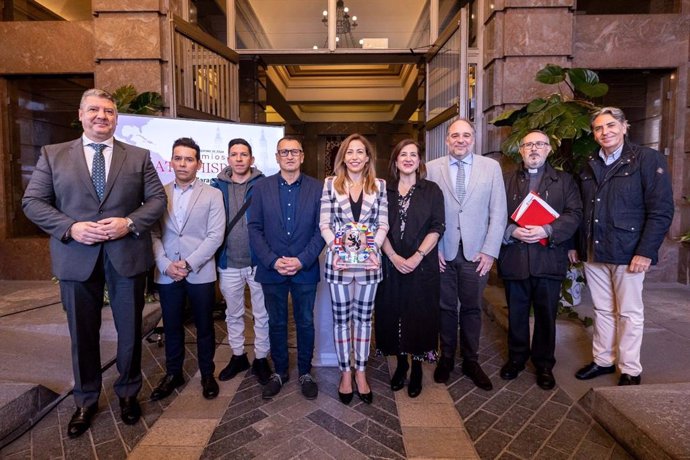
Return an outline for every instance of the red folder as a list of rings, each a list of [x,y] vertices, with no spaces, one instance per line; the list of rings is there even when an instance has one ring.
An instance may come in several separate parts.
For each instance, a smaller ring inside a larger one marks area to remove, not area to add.
[[[530,192],[512,214],[511,219],[520,226],[533,225],[541,226],[551,223],[559,217],[559,213],[534,192]],[[546,246],[548,241],[547,237],[539,241],[542,245]]]

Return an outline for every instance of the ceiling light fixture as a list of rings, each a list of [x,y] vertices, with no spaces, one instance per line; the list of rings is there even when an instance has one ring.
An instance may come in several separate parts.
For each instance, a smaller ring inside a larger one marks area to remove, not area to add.
[[[353,37],[352,30],[357,27],[357,16],[351,16],[348,7],[345,6],[343,0],[338,0],[336,4],[336,46],[350,48],[361,47],[361,44],[358,44]],[[328,11],[324,9],[323,14],[322,22],[327,28],[328,24]]]

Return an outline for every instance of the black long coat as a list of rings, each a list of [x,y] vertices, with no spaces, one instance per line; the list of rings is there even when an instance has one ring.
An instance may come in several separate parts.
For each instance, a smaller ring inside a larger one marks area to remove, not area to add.
[[[546,247],[538,243],[528,244],[518,241],[502,245],[498,261],[498,270],[501,277],[508,280],[523,280],[532,276],[553,279],[565,279],[568,263],[567,251],[573,247],[572,238],[578,228],[582,215],[582,204],[577,184],[570,174],[556,170],[547,163],[538,191],[539,195],[561,215],[551,224],[552,234]],[[512,214],[529,192],[529,179],[524,169],[520,169],[505,175],[504,179],[506,187],[508,215]],[[508,225],[515,223],[509,219]]]
[[[387,257],[383,258],[383,279],[377,290],[375,309],[375,327],[376,347],[385,355],[408,353],[417,355],[436,350],[438,341],[440,286],[440,278],[437,247],[434,247],[423,259],[415,271],[409,274],[401,274]],[[400,219],[398,207],[398,183],[390,183],[387,190],[390,228],[388,238],[395,252],[405,258],[412,256],[429,233],[435,232],[442,236],[445,229],[444,204],[442,191],[435,183],[422,179],[417,185],[409,204],[404,239],[400,234]]]

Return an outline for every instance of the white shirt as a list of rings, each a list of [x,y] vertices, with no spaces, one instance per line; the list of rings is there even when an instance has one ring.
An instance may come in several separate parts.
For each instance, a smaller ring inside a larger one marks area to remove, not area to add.
[[[621,144],[613,153],[607,156],[601,148],[599,151],[599,155],[607,166],[610,165],[620,158],[624,144]]]
[[[173,198],[172,203],[173,213],[179,230],[181,229],[184,223],[189,202],[192,195],[192,191],[198,182],[196,178],[192,183],[185,187],[178,186],[176,182],[173,185]]]
[[[113,152],[114,138],[112,137],[103,142],[94,141],[82,135],[83,149],[88,170],[90,175],[92,175],[93,161],[95,150],[87,145],[92,143],[97,144],[105,144],[106,148],[103,151],[105,162],[105,176],[107,181],[108,176],[112,159]]]

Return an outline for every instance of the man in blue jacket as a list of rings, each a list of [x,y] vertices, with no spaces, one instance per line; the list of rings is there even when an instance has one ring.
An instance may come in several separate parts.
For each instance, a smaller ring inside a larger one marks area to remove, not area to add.
[[[269,316],[269,332],[271,355],[276,370],[262,390],[263,399],[269,399],[276,395],[288,379],[288,348],[287,339],[288,293],[292,298],[293,313],[296,326],[298,371],[302,394],[309,400],[318,396],[318,387],[310,373],[314,344],[313,311],[319,274],[318,256],[325,245],[319,230],[321,184],[315,179],[301,173],[301,165],[305,159],[300,141],[291,137],[285,137],[278,141],[276,159],[281,171],[255,184],[248,222],[250,244],[257,267],[255,279],[261,283]]]
[[[253,186],[266,176],[257,168],[253,167],[254,159],[251,146],[245,139],[237,138],[228,142],[228,165],[210,184],[222,192],[225,208],[227,226],[225,230],[225,240],[216,256],[219,275],[219,285],[226,302],[226,320],[228,335],[228,342],[233,354],[227,366],[220,373],[218,378],[222,381],[229,380],[250,367],[245,348],[244,322],[245,304],[244,288],[249,286],[254,324],[254,358],[251,368],[262,386],[267,383],[271,373],[267,358],[270,348],[268,334],[268,314],[265,307],[262,287],[255,279],[256,268],[251,261],[247,223],[248,219],[248,207],[251,203]]]
[[[665,158],[656,150],[636,145],[625,138],[629,125],[621,109],[613,107],[604,107],[593,115],[591,125],[595,140],[601,147],[598,154],[592,155],[580,174],[580,179],[584,216],[581,227],[578,251],[570,254],[571,261],[577,261],[578,255],[585,263],[585,273],[594,303],[593,361],[576,372],[576,378],[584,380],[615,372],[616,360],[621,374],[617,385],[639,385],[641,381],[640,353],[644,323],[644,309],[642,293],[645,274],[658,258],[658,251],[671,224],[674,211],[672,186]]]

